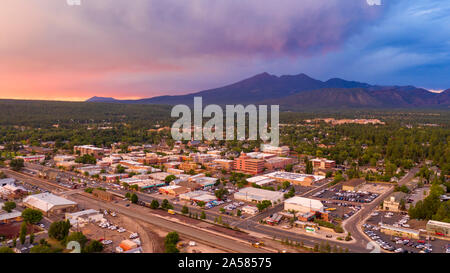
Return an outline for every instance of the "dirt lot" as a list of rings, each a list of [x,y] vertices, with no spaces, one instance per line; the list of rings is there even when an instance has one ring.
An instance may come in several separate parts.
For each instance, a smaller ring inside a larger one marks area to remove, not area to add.
[[[0,235],[5,236],[9,239],[20,236],[19,235],[22,222],[13,222],[15,223],[4,224],[0,224]],[[35,233],[40,232],[42,229],[37,226],[32,225],[28,225],[27,228],[27,234],[29,234],[33,231]]]

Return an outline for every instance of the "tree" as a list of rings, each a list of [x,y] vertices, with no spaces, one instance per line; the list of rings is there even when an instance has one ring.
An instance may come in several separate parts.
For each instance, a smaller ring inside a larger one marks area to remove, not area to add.
[[[187,206],[183,206],[182,210],[180,211],[184,214],[188,214],[189,212],[189,210]]]
[[[15,253],[11,248],[7,247],[0,247],[0,254],[3,253]]]
[[[224,196],[224,195],[228,194],[228,190],[226,189],[222,188],[215,191],[215,196],[219,199],[221,200]]]
[[[311,161],[307,160],[306,159],[306,164],[305,173],[308,174],[312,174],[313,172],[313,166]]]
[[[88,154],[86,154],[82,156],[75,159],[76,164],[77,163],[88,164],[96,164],[96,158],[92,155]]]
[[[285,189],[286,189],[292,184],[290,182],[286,181],[285,180],[282,184],[282,188]]]
[[[159,202],[155,199],[153,200],[152,201],[150,205],[151,208],[154,209],[158,209],[159,207]]]
[[[164,241],[166,253],[176,253],[180,251],[176,248],[176,245],[179,241],[179,236],[177,232],[169,232],[166,236]]]
[[[241,209],[240,211],[238,208],[236,215],[239,217],[242,215]]]
[[[88,241],[87,237],[81,232],[73,232],[69,234],[65,240],[68,243],[72,241],[75,241],[79,243],[82,249],[85,246]]]
[[[9,202],[5,202],[3,205],[3,210],[4,210],[9,213],[13,211],[12,210],[16,208],[16,203],[11,201],[7,201]]]
[[[161,207],[164,209],[169,209],[169,205],[170,205],[168,200],[166,199],[165,198],[162,202]]]
[[[204,211],[202,211],[200,217],[200,219],[206,219],[206,215]]]
[[[30,249],[30,253],[53,253],[54,251],[51,247],[47,245],[42,245],[40,244],[35,246]]]
[[[20,171],[24,166],[24,160],[22,158],[18,158],[16,159],[12,159],[9,164],[11,168],[15,171]]]
[[[35,224],[42,220],[43,216],[41,211],[28,208],[26,208],[22,213],[21,215],[24,221],[31,224]]]
[[[32,244],[33,244],[35,238],[35,234],[32,232],[30,235],[29,239],[29,243]]]
[[[57,239],[55,240],[61,241],[65,239],[68,236],[69,232],[71,226],[69,221],[67,220],[65,221],[61,221],[53,222],[50,226],[48,232],[49,237],[52,238]]]
[[[134,193],[133,193],[130,198],[130,201],[134,204],[136,204],[138,201],[138,196]]]
[[[102,243],[96,240],[91,240],[85,247],[83,250],[83,252],[88,253],[97,253],[103,251],[104,246],[103,245]]]
[[[165,182],[168,183],[169,183],[176,179],[176,176],[174,175],[169,175],[165,177]]]
[[[22,245],[25,243],[27,232],[27,224],[26,222],[22,222],[19,235],[19,238]]]
[[[198,200],[197,205],[202,208],[205,207],[206,203],[203,201],[199,201]]]

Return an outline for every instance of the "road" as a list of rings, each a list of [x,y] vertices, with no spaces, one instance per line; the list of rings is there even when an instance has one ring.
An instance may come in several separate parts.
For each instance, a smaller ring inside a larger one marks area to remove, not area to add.
[[[362,207],[362,209],[356,213],[351,217],[345,221],[344,220],[343,227],[345,231],[350,232],[358,247],[366,247],[369,242],[368,238],[364,234],[360,227],[366,219],[372,212],[376,208],[394,191],[394,187],[391,187],[390,189],[381,195],[376,199],[372,202]],[[399,185],[403,185],[407,183],[413,179],[415,175],[419,170],[419,167],[415,167],[408,172],[398,183]]]
[[[254,248],[249,244],[216,234],[201,229],[165,219],[151,214],[150,211],[148,213],[136,212],[132,207],[128,208],[99,200],[87,197],[51,182],[35,177],[9,170],[4,169],[5,174],[16,179],[33,185],[37,185],[50,191],[58,193],[71,193],[67,198],[87,204],[91,207],[109,209],[116,211],[132,218],[138,219],[160,227],[166,229],[172,230],[191,238],[195,239],[232,252],[245,253],[263,253],[269,251]]]
[[[87,204],[90,207],[95,208],[99,208],[112,210],[127,216],[133,218],[173,231],[177,232],[188,237],[201,241],[206,242],[214,246],[228,250],[232,252],[245,253],[264,253],[268,251],[262,249],[257,249],[238,241],[217,235],[201,229],[165,219],[151,214],[149,210],[148,214],[141,211],[136,211],[135,205],[133,205],[128,208],[112,203],[108,203],[79,194],[74,194],[67,197],[79,203]]]

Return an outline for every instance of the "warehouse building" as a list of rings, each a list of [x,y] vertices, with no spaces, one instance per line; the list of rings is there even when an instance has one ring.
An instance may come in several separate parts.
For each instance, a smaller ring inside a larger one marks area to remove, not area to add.
[[[251,187],[247,187],[242,189],[234,194],[234,198],[238,200],[240,200],[259,203],[265,200],[268,200],[272,202],[272,204],[278,203],[282,201],[283,199],[283,195],[285,195],[281,192],[266,190]]]
[[[60,213],[71,212],[77,210],[77,203],[58,196],[54,195],[50,193],[39,193],[41,194],[31,195],[27,197],[23,200],[23,203],[26,207],[39,210],[48,216]]]
[[[284,211],[288,212],[290,211],[294,211],[297,218],[301,221],[310,221],[317,217],[327,221],[329,220],[328,213],[329,212],[325,212],[324,206],[321,201],[314,199],[307,198],[296,196],[288,199],[284,201]]]
[[[415,239],[419,239],[420,237],[420,232],[416,230],[406,228],[396,227],[390,225],[386,225],[384,224],[380,226],[380,231],[385,234],[394,236],[411,238]]]

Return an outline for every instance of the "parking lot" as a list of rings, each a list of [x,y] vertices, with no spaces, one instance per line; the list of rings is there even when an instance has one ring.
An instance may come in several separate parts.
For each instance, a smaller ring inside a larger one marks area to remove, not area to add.
[[[325,189],[313,194],[313,197],[332,200],[343,201],[358,203],[370,203],[380,195],[377,193],[373,193],[365,191],[345,191],[341,190],[336,187],[328,189]]]
[[[407,214],[387,212],[374,212],[363,227],[364,233],[376,243],[384,250],[399,253],[442,253],[446,251],[446,247],[449,243],[448,241],[440,240],[430,237],[425,237],[418,239],[414,239],[384,234],[380,230],[380,225],[381,223],[404,228],[410,228],[408,223],[410,218]]]

